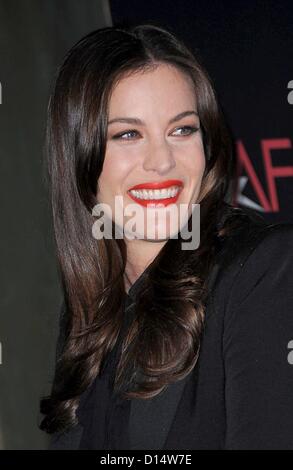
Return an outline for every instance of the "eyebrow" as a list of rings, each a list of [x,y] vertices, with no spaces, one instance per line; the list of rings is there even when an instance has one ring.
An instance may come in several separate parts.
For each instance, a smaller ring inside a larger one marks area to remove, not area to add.
[[[141,120],[137,118],[131,117],[118,117],[113,119],[112,119],[108,122],[108,126],[109,125],[116,122],[133,124],[136,125],[145,125],[145,123]],[[193,110],[189,110],[191,111],[185,111],[181,113],[170,119],[169,124],[173,123],[180,120],[185,117],[190,115],[194,115],[198,116],[198,112]]]

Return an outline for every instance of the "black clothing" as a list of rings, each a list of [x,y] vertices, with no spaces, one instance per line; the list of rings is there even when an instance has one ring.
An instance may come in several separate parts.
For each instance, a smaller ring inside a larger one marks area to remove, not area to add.
[[[121,340],[115,349],[111,358],[103,372],[94,385],[92,397],[86,402],[92,405],[83,409],[81,421],[84,426],[84,430],[79,449],[157,449],[164,445],[164,436],[171,424],[186,379],[170,385],[164,392],[150,400],[125,400],[113,395],[113,383],[118,357],[117,352],[121,350]],[[126,300],[125,311],[126,321],[123,331],[128,327],[135,314],[135,297],[133,288],[138,289],[141,284],[142,277],[140,277],[131,288]],[[149,422],[150,432],[146,435],[146,428],[142,427],[141,423],[147,423],[152,417],[150,405],[156,416],[156,426],[152,427]],[[133,432],[129,435],[128,423]],[[123,333],[119,339],[123,339]]]
[[[51,444],[50,449],[169,449],[189,450],[196,449],[293,449],[293,365],[288,358],[288,342],[293,339],[293,224],[277,224],[272,226],[252,219],[247,226],[221,247],[210,277],[210,292],[207,303],[199,357],[195,367],[185,379],[170,385],[167,389],[152,399],[144,400],[122,400],[112,393],[112,383],[123,337],[135,313],[135,299],[138,294],[142,279],[147,273],[147,269],[129,290],[125,305],[125,324],[115,347],[109,356],[102,373],[82,396],[77,414],[79,424],[66,433],[54,435]]]

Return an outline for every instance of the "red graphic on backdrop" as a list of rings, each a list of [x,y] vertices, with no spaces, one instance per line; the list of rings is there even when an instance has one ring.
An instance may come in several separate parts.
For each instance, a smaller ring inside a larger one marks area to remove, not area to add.
[[[287,166],[275,166],[272,162],[272,150],[287,150],[292,148],[291,140],[287,138],[281,139],[264,139],[260,141],[261,152],[266,180],[267,194],[255,170],[250,157],[242,141],[240,140],[236,142],[237,158],[237,173],[239,180],[237,199],[235,202],[257,209],[263,212],[278,212],[280,209],[276,183],[276,178],[282,178],[293,177],[293,165]],[[248,180],[249,181],[256,195],[258,202],[253,201],[246,196],[242,194],[242,191]],[[248,176],[240,176],[243,170]]]

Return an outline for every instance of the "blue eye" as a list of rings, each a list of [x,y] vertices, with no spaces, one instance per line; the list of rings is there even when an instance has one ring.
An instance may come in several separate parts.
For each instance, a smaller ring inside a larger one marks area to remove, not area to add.
[[[127,131],[126,131],[122,133],[115,135],[111,138],[115,139],[130,140],[132,140],[131,136],[130,138],[125,138],[122,136],[133,134],[131,135],[136,134],[137,134],[137,131],[135,130],[129,130]]]
[[[180,134],[178,135],[180,136],[187,136],[192,134],[199,130],[200,129],[195,127],[189,126],[183,126],[176,129],[175,129],[174,133],[175,132],[183,130],[185,132]],[[187,130],[187,134],[186,132]]]

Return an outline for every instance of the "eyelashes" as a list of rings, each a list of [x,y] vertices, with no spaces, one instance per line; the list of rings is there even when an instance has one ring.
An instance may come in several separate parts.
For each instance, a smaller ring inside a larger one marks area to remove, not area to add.
[[[183,130],[189,132],[186,134],[176,134],[180,137],[188,136],[192,134],[193,134],[199,130],[199,128],[198,127],[190,126],[183,126],[175,129],[172,134],[175,132]]]
[[[131,137],[125,138],[124,136],[128,135],[132,135],[140,136],[139,132],[134,129],[131,129],[118,134],[112,136],[113,141],[114,140],[123,140],[125,141],[136,140],[135,138]],[[177,128],[173,131],[171,135],[175,132],[182,131],[182,129],[185,133],[187,130],[187,133],[181,134],[175,134],[175,136],[183,137],[187,137],[195,133],[199,130],[199,127],[187,126],[182,126]]]
[[[132,129],[133,130],[129,130],[119,134],[114,135],[112,138],[112,139],[117,140],[134,140],[131,138],[124,138],[123,136],[131,134],[138,134],[138,132],[136,130]]]

